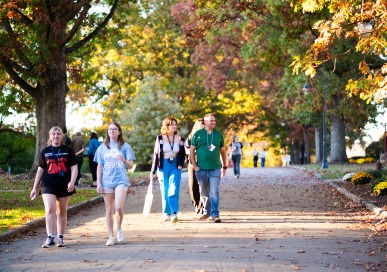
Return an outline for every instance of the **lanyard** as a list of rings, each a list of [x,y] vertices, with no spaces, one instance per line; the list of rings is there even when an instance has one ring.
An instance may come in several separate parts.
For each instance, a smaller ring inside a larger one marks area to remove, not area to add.
[[[171,148],[171,151],[173,151],[174,139],[175,134],[174,136],[173,134],[172,144],[171,142],[168,135],[167,136],[167,137],[169,144]]]
[[[211,133],[211,137],[210,146],[208,143],[208,135],[209,135],[207,131],[207,148],[210,149],[211,149],[213,137],[213,132]]]
[[[55,157],[55,160],[58,166],[59,161],[58,163],[58,159],[60,152],[60,148],[59,148],[57,153],[55,155],[53,146],[51,146],[52,152],[52,153]]]

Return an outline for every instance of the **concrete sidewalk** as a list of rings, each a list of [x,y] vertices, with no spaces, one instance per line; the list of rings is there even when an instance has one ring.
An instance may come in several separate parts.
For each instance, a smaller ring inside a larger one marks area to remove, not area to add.
[[[70,217],[65,238],[66,247],[45,249],[40,247],[46,236],[44,228],[40,228],[12,242],[0,246],[0,271],[70,271],[75,269],[79,271],[104,271],[108,270],[125,271],[288,271],[296,270],[313,271],[341,270],[354,271],[387,271],[385,252],[386,237],[373,237],[362,221],[373,214],[360,207],[346,209],[349,200],[319,179],[306,177],[298,169],[284,168],[268,168],[242,169],[241,179],[234,179],[231,168],[221,184],[221,217],[224,223],[199,222],[190,202],[187,185],[187,177],[184,173],[181,188],[179,223],[161,222],[161,202],[157,183],[155,186],[153,212],[148,219],[143,218],[142,211],[146,190],[145,186],[135,187],[136,193],[127,196],[124,226],[126,242],[110,247],[104,246],[107,239],[103,203],[96,203],[93,208],[81,211],[77,214]]]

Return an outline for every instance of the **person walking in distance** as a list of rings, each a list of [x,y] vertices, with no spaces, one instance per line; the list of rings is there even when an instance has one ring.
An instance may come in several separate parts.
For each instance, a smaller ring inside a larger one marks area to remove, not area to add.
[[[64,144],[64,137],[61,128],[55,126],[50,129],[49,134],[48,146],[41,151],[39,158],[38,167],[33,187],[30,194],[32,200],[36,197],[39,184],[41,183],[40,193],[41,193],[45,208],[45,218],[46,222],[47,238],[41,247],[45,248],[49,248],[55,245],[55,222],[57,229],[57,247],[64,247],[64,234],[67,221],[67,211],[68,205],[71,195],[75,193],[75,183],[78,171],[77,164],[77,160],[74,152],[71,148]]]
[[[181,169],[183,168],[185,157],[184,138],[178,135],[177,126],[177,120],[173,117],[168,117],[163,120],[161,128],[161,134],[157,136],[154,147],[154,153],[151,171],[151,176],[154,177],[157,170],[157,176],[159,181],[162,200],[162,211],[164,215],[163,220],[172,222],[173,223],[177,223],[178,219],[177,215],[179,211],[179,198],[181,178]]]
[[[78,174],[77,179],[75,185],[78,186],[81,178],[81,170],[83,163],[83,153],[85,149],[86,145],[85,142],[82,137],[82,133],[81,132],[77,132],[76,134],[76,138],[74,139],[72,143],[72,147],[77,157],[78,165]]]
[[[215,114],[210,113],[205,115],[204,119],[205,127],[197,131],[192,137],[190,151],[190,159],[198,181],[199,182],[201,199],[203,203],[203,214],[198,220],[205,220],[211,217],[216,224],[221,222],[219,210],[219,187],[221,179],[226,173],[227,167],[227,153],[222,133],[215,129],[216,123]]]
[[[266,154],[265,148],[262,148],[262,150],[260,154],[261,163],[261,167],[264,167],[265,166],[265,162]]]
[[[98,164],[94,161],[94,157],[97,149],[100,145],[100,142],[98,141],[98,137],[97,133],[93,132],[92,132],[90,136],[90,139],[88,147],[88,155],[89,165],[90,171],[92,175],[92,182],[91,187],[96,187],[97,185],[97,177],[96,173]]]
[[[241,158],[243,154],[243,145],[240,141],[239,143],[239,138],[236,134],[233,138],[232,142],[230,145],[232,156],[233,165],[234,175],[237,179],[238,178],[240,177],[240,164]]]
[[[186,152],[188,156],[188,164],[187,166],[188,170],[189,186],[189,190],[191,198],[192,204],[194,205],[195,211],[196,213],[201,214],[202,214],[203,205],[201,201],[200,194],[199,184],[196,177],[195,172],[189,158],[191,142],[192,137],[194,133],[200,129],[204,129],[204,120],[200,117],[195,123],[192,129],[185,142]]]
[[[106,217],[106,223],[109,236],[108,240],[106,243],[107,246],[113,246],[116,242],[120,243],[124,241],[124,235],[122,229],[122,225],[124,214],[124,205],[127,192],[130,185],[127,170],[133,167],[135,159],[135,156],[131,147],[123,138],[121,126],[117,123],[109,123],[107,133],[104,143],[99,146],[94,157],[94,161],[98,163],[97,170],[97,192],[103,195],[105,205]],[[115,220],[117,239],[115,239],[113,229],[115,217]]]
[[[253,163],[254,167],[257,167],[259,155],[259,153],[255,147],[252,153],[253,155]]]

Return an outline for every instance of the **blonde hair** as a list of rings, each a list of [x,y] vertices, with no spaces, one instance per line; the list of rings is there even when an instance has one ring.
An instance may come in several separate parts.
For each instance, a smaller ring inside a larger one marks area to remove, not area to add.
[[[188,137],[191,138],[192,138],[193,134],[197,131],[201,129],[202,129],[202,125],[204,128],[204,120],[201,118],[199,118],[195,123]]]
[[[62,139],[61,140],[61,144],[64,144],[64,134],[61,128],[57,126],[52,127],[49,131],[49,135],[48,139],[47,144],[49,147],[52,143],[52,142],[50,138],[51,138],[51,136],[55,130],[59,131],[61,135]]]
[[[164,134],[168,134],[169,130],[168,127],[172,124],[173,120],[176,124],[177,125],[178,123],[176,119],[172,116],[168,117],[166,117],[163,121],[161,128],[161,134],[166,135]],[[175,134],[179,133],[178,132],[177,129],[174,133]]]

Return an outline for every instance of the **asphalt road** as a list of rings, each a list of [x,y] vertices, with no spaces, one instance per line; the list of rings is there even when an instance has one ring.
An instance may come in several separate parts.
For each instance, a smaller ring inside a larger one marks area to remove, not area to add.
[[[124,243],[109,247],[105,246],[107,236],[105,224],[103,203],[74,215],[69,218],[65,239],[66,247],[43,249],[41,245],[46,237],[45,228],[39,228],[9,243],[0,245],[0,271],[177,271],[292,271],[296,270],[313,271],[387,271],[386,251],[387,237],[374,237],[371,231],[365,227],[364,221],[371,213],[355,204],[322,181],[305,172],[290,168],[272,168],[243,169],[239,179],[234,178],[230,169],[221,183],[221,196],[220,209],[223,222],[219,224],[197,221],[198,215],[193,211],[188,192],[186,172],[184,173],[181,188],[179,221],[176,225],[169,222],[161,222],[161,204],[158,183],[154,187],[154,201],[150,218],[145,218],[141,215],[147,186],[135,186],[135,194],[129,194],[126,201],[126,211],[123,227],[126,239]]]

